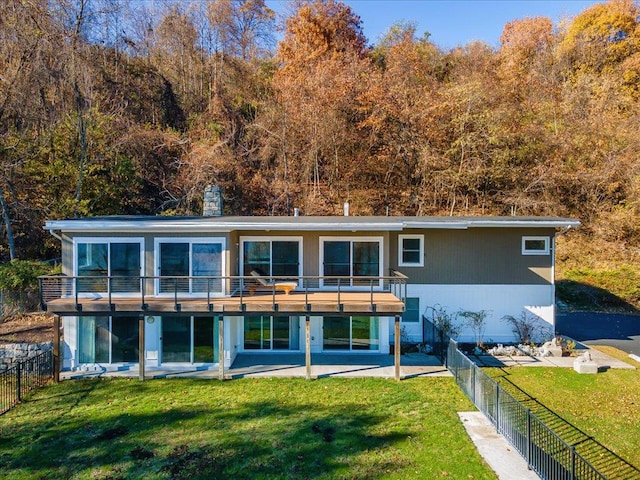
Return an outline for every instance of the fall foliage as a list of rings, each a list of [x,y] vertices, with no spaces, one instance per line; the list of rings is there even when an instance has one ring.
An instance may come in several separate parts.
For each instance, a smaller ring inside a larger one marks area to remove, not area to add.
[[[555,215],[581,218],[585,235],[630,246],[640,240],[640,22],[640,5],[634,0],[611,0],[595,5],[557,26],[544,17],[516,19],[505,25],[499,48],[477,42],[443,51],[410,22],[393,25],[376,44],[369,44],[355,9],[336,0],[297,0],[281,23],[282,33],[276,40],[276,15],[263,0],[232,0],[141,2],[126,0],[4,0],[0,5],[0,204],[3,239],[0,251],[2,259],[55,257],[57,245],[40,229],[45,219],[116,214],[200,214],[203,187],[213,183],[223,187],[226,214],[289,215],[295,206],[304,214],[338,214],[346,200],[355,215]]]

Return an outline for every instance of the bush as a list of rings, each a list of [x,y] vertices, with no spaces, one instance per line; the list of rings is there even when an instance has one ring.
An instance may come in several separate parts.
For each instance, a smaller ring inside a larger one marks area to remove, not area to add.
[[[553,334],[550,325],[543,321],[537,316],[529,311],[523,310],[520,315],[516,317],[509,315],[503,316],[501,320],[505,321],[511,325],[513,333],[521,344],[528,345],[536,341],[540,341],[546,338],[550,338]]]
[[[51,271],[50,265],[41,262],[26,260],[12,260],[11,262],[5,263],[0,265],[0,286],[3,296],[2,314],[10,314],[19,311],[32,311],[36,309],[38,304],[38,277]]]

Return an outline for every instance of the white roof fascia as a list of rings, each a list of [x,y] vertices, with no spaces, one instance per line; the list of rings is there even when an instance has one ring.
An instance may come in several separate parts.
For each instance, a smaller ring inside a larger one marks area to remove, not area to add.
[[[195,233],[220,232],[226,232],[238,230],[291,231],[400,231],[404,228],[401,222],[387,222],[381,223],[361,222],[337,223],[323,222],[301,223],[293,221],[289,222],[221,222],[193,221],[157,222],[144,220],[140,221],[124,221],[120,220],[112,221],[92,221],[88,222],[63,220],[46,222],[44,229],[49,231],[78,232],[128,233],[138,230],[172,233],[177,232],[182,233],[191,232]]]
[[[581,225],[578,220],[562,218],[536,217],[521,218],[515,217],[505,217],[501,218],[491,217],[464,218],[448,217],[421,218],[401,217],[396,218],[382,217],[381,221],[374,220],[370,217],[360,220],[356,217],[349,217],[348,221],[331,221],[332,217],[317,218],[303,217],[274,217],[274,221],[262,219],[255,221],[244,221],[236,217],[229,221],[221,220],[219,216],[213,221],[206,218],[177,218],[173,220],[163,216],[163,220],[145,219],[129,219],[119,218],[115,219],[67,220],[52,220],[45,223],[44,229],[49,231],[74,232],[130,233],[137,231],[145,231],[167,233],[221,233],[239,230],[285,231],[401,231],[405,229],[457,229],[480,228],[554,228],[567,229]]]

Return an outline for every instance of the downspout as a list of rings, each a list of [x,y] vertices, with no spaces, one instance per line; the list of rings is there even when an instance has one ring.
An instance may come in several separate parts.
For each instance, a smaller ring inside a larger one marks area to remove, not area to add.
[[[50,235],[51,235],[58,240],[62,242],[62,237],[54,232],[54,229],[50,228],[51,229],[48,229],[44,228],[49,231]]]

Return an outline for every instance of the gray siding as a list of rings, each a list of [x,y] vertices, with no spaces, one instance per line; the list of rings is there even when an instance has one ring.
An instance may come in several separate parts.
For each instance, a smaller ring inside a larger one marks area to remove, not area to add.
[[[405,234],[424,234],[424,267],[398,267],[398,233],[394,232],[391,239],[391,268],[395,268],[409,277],[409,284],[514,284],[547,285],[553,283],[553,251],[548,255],[522,255],[522,236],[549,236],[553,248],[554,229],[484,228],[473,228],[465,230],[408,230],[400,233]]]
[[[227,246],[226,275],[238,275],[239,249],[239,237],[279,237],[294,236],[303,238],[303,271],[305,275],[319,275],[320,251],[320,237],[341,237],[346,238],[369,237],[383,237],[383,265],[398,270],[408,276],[410,284],[516,284],[547,285],[553,283],[553,251],[548,255],[521,255],[522,236],[548,236],[553,244],[555,230],[550,228],[470,228],[465,230],[431,229],[420,230],[414,229],[398,232],[326,232],[236,231],[229,233],[190,233],[188,237],[225,237]],[[398,234],[424,234],[425,250],[424,267],[398,267]],[[122,237],[143,236],[145,240],[145,275],[154,277],[154,239],[164,237],[178,237],[179,234],[158,234],[153,232],[142,234],[110,234],[96,235],[88,232],[74,235],[79,237]],[[64,234],[62,244],[63,273],[72,275],[72,247],[73,235]],[[389,274],[386,267],[382,274]]]

